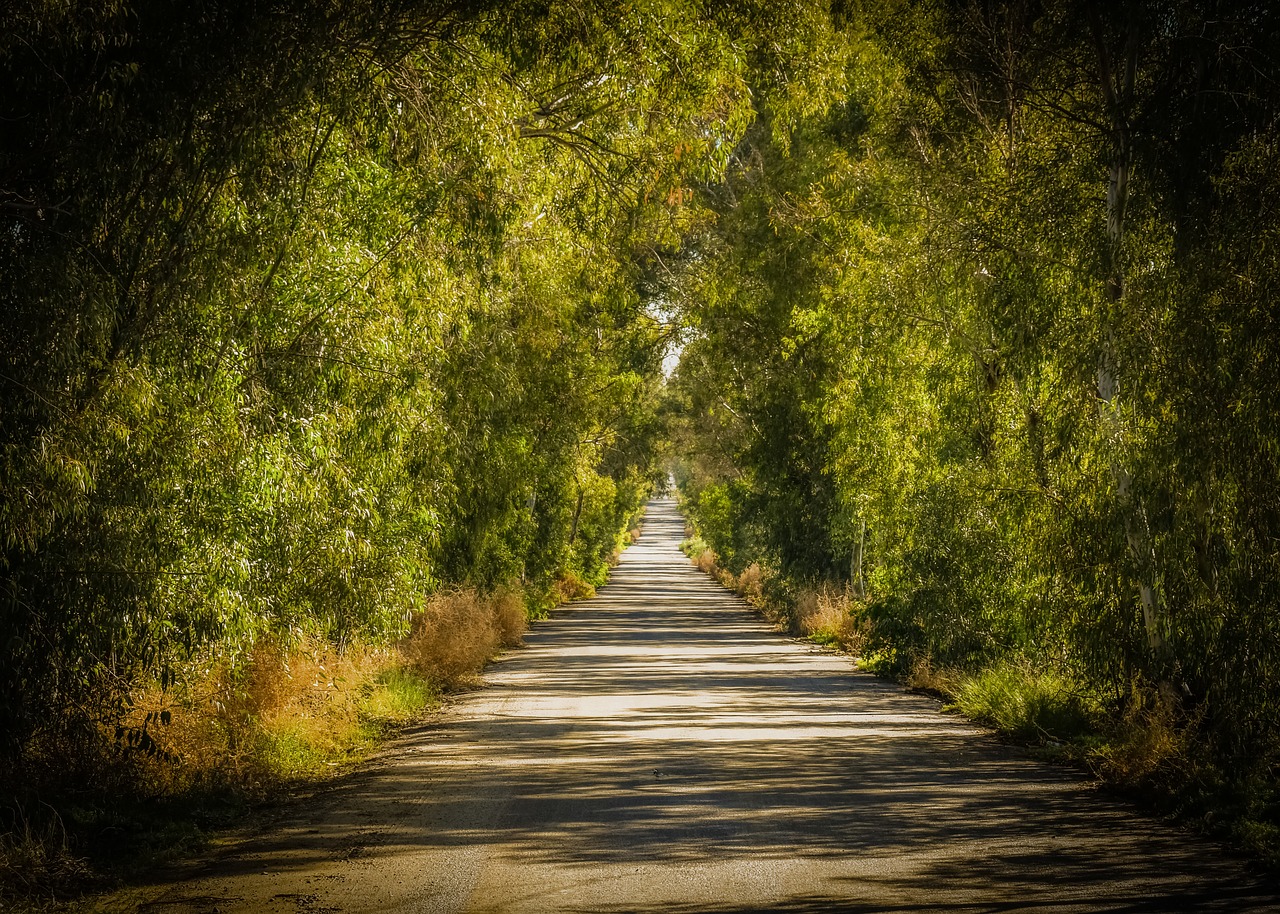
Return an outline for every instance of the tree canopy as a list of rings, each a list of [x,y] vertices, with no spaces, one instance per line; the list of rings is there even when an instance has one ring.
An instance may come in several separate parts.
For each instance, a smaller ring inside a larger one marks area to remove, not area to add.
[[[1063,2],[844,4],[816,37],[826,69],[807,108],[755,92],[756,117],[706,204],[717,217],[687,243],[690,254],[670,290],[694,328],[673,386],[684,414],[685,483],[700,530],[734,570],[756,561],[789,579],[844,582],[864,597],[874,654],[883,668],[904,671],[921,660],[971,670],[1010,660],[1056,669],[1115,708],[1170,701],[1231,777],[1265,776],[1276,759],[1279,642],[1276,638],[1277,392],[1272,246],[1280,25],[1268,4]]]
[[[955,0],[466,2],[17,0],[0,14],[0,726],[11,754],[48,722],[215,659],[241,656],[262,638],[397,639],[426,593],[453,585],[546,587],[566,572],[598,580],[623,528],[674,461],[693,521],[734,571],[758,562],[780,581],[845,585],[857,598],[880,668],[900,672],[923,659],[972,671],[1009,661],[1050,667],[1121,715],[1135,707],[1174,707],[1218,771],[1266,779],[1280,756],[1280,414],[1280,336],[1276,314],[1280,12],[1264,1]],[[673,345],[682,355],[669,383],[661,365]]]

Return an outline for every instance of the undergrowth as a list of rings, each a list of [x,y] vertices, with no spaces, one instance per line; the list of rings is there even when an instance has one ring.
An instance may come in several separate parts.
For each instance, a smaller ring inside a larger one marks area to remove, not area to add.
[[[718,556],[702,538],[692,534],[680,545],[695,566],[751,603],[782,630],[854,655],[860,668],[940,699],[947,709],[985,725],[1040,758],[1085,769],[1102,784],[1226,840],[1271,868],[1280,870],[1280,794],[1267,783],[1245,783],[1204,754],[1204,741],[1197,738],[1202,713],[1168,689],[1139,681],[1128,683],[1118,696],[1101,696],[1080,686],[1067,672],[1021,660],[998,660],[972,671],[933,664],[927,655],[904,662],[904,655],[875,649],[865,602],[835,586],[796,586],[754,563],[735,574],[720,565]]]
[[[766,618],[790,634],[806,638],[814,643],[837,648],[855,655],[860,654],[866,643],[866,624],[861,612],[862,602],[848,590],[824,584],[798,588],[790,586],[757,563],[752,563],[736,574],[720,565],[718,556],[701,537],[692,536],[681,543],[681,548],[696,566],[757,608]]]
[[[412,615],[406,636],[396,644],[379,646],[350,641],[340,647],[307,637],[286,643],[264,638],[239,660],[193,664],[176,686],[143,685],[104,699],[101,708],[81,709],[44,727],[11,769],[0,773],[0,909],[63,900],[117,884],[170,858],[200,849],[213,831],[236,821],[258,805],[333,776],[366,757],[390,732],[430,711],[446,692],[474,687],[485,664],[500,651],[522,644],[529,617],[544,615],[549,607],[595,593],[592,583],[568,574],[542,595],[511,588],[485,593],[460,588],[434,594]]]
[[[950,707],[975,720],[985,723],[1016,739],[1029,742],[1044,741],[1050,744],[1084,740],[1097,731],[1102,720],[1102,711],[1096,701],[1076,690],[1066,678],[1051,671],[1039,670],[1025,663],[1004,663],[984,669],[976,674],[958,677]]]

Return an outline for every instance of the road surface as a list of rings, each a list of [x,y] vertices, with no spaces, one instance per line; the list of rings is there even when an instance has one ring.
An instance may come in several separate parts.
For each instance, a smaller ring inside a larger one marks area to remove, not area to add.
[[[740,601],[693,568],[677,549],[683,525],[670,501],[651,502],[645,531],[596,598],[565,608],[530,632],[529,646],[490,667],[486,689],[461,697],[430,724],[409,732],[369,765],[277,823],[272,830],[211,860],[200,873],[118,897],[116,905],[168,914],[227,912],[546,912],[1219,911],[1280,911],[1280,894],[1218,849],[1102,796],[1075,774],[1028,760],[924,698],[854,670],[849,659],[776,634]]]

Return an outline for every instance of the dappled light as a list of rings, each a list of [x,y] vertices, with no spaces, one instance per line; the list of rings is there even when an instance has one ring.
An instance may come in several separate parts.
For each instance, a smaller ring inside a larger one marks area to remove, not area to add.
[[[506,911],[1273,910],[1280,854],[1280,4],[1272,0],[941,0],[590,0],[198,0],[12,0],[0,3],[0,907],[73,903],[123,884],[115,910]],[[209,850],[204,875],[155,868]]]
[[[389,750],[378,766],[349,778],[267,835],[213,865],[203,880],[156,889],[165,911],[203,910],[223,898],[254,909],[307,893],[314,904],[344,910],[597,911],[1149,910],[1262,911],[1280,898],[1217,849],[1104,797],[1080,776],[1022,758],[963,720],[940,712],[937,702],[852,670],[850,659],[775,633],[744,604],[695,569],[677,549],[682,527],[670,501],[651,502],[647,527],[595,599],[573,605],[529,633],[528,647],[491,667],[485,691],[464,696],[438,721],[413,731]]]

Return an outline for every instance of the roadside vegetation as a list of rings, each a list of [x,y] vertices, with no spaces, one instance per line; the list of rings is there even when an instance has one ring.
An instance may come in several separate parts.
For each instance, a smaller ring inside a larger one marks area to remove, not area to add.
[[[706,540],[695,534],[681,545],[693,564],[728,589],[744,598],[783,632],[851,655],[859,667],[939,699],[945,708],[985,725],[1044,760],[1083,768],[1108,786],[1230,841],[1269,866],[1280,866],[1280,838],[1271,827],[1256,820],[1257,801],[1212,768],[1182,709],[1153,691],[1146,692],[1147,702],[1117,709],[1106,697],[1051,667],[1036,667],[1022,656],[975,668],[935,665],[928,655],[919,655],[908,669],[885,663],[885,654],[870,650],[875,624],[866,599],[833,583],[797,585],[752,563],[737,575],[720,564]]]
[[[810,22],[808,68],[783,99],[756,92],[756,117],[704,204],[712,213],[664,291],[691,329],[670,388],[679,484],[693,521],[727,577],[759,579],[799,623],[800,594],[848,593],[866,667],[937,691],[974,715],[1050,748],[1075,746],[1101,772],[1275,860],[1280,843],[1280,551],[1280,309],[1276,305],[1280,224],[1280,8],[1262,2],[1061,0],[1053,3],[846,3]]]
[[[161,806],[186,803],[211,822],[267,785],[315,775],[361,753],[377,731],[460,686],[528,620],[600,583],[644,500],[674,467],[709,568],[797,632],[856,651],[872,669],[943,693],[970,713],[1049,747],[1074,747],[1110,779],[1144,789],[1270,855],[1280,843],[1280,306],[1280,7],[1264,0],[994,2],[615,0],[580,2],[18,0],[0,6],[0,836],[0,881],[29,895],[74,890],[93,847],[128,847],[126,831],[172,850]]]
[[[528,594],[513,587],[486,593],[468,587],[437,591],[412,615],[404,637],[382,645],[359,640],[339,646],[313,637],[289,644],[261,639],[248,657],[187,670],[170,686],[139,686],[126,695],[123,710],[112,703],[80,710],[87,722],[78,732],[49,730],[27,746],[26,764],[42,776],[12,787],[5,804],[6,828],[0,839],[0,869],[8,905],[67,899],[87,890],[108,887],[165,861],[199,851],[222,829],[237,825],[256,808],[318,786],[351,768],[404,726],[421,720],[449,694],[477,687],[485,665],[502,652],[522,646],[530,614],[542,619],[556,603],[589,597],[595,588],[572,574],[539,597],[531,614]]]

